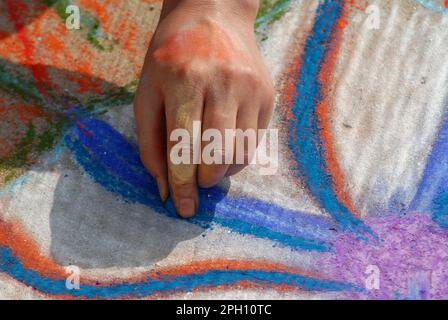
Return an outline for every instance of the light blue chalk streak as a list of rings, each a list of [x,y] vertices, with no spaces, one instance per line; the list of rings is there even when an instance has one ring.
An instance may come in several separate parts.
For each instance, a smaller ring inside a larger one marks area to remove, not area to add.
[[[424,7],[435,12],[440,13],[447,15],[448,15],[448,9],[438,4],[433,1],[429,0],[414,0],[418,3]]]
[[[33,170],[40,170],[36,167],[32,167],[32,168],[17,178],[12,181],[0,190],[0,197],[4,197],[13,195],[18,192],[21,188],[29,182],[29,179]],[[50,155],[39,167],[45,167],[53,165],[60,160],[62,154],[65,149],[65,145],[61,139],[57,145],[55,146]]]

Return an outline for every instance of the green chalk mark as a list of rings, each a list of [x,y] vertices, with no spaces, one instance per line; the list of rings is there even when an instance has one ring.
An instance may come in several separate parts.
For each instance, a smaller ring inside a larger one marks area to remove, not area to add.
[[[33,82],[26,81],[12,76],[10,72],[7,72],[0,64],[0,87],[9,93],[13,95],[17,95],[23,98],[25,101],[32,102],[42,103],[43,99],[40,93]]]
[[[24,166],[27,162],[32,151],[33,147],[33,143],[36,138],[36,133],[34,125],[31,122],[25,135],[17,145],[14,155],[9,159],[3,162],[5,166],[16,167],[20,167]]]
[[[260,6],[258,14],[257,19],[261,17],[265,17],[268,13],[272,7],[273,5],[273,1],[271,0],[262,0]]]
[[[262,0],[260,7],[255,25],[256,28],[259,28],[263,26],[270,25],[275,22],[279,20],[284,16],[287,11],[292,0],[279,0],[275,1],[271,0]]]
[[[13,75],[7,71],[0,65],[0,88],[11,94],[20,98],[27,102],[33,102],[43,110],[51,114],[56,114],[62,117],[65,117],[60,107],[65,105],[74,106],[81,106],[86,109],[85,112],[94,114],[105,113],[109,108],[122,105],[132,104],[138,81],[135,80],[122,87],[115,87],[108,91],[107,97],[95,97],[82,101],[74,96],[64,95],[59,95],[52,89],[48,87],[47,94],[48,96],[44,99],[37,89],[33,81],[28,81],[23,77]]]
[[[130,83],[122,87],[117,87],[113,89],[108,96],[89,99],[84,105],[85,105],[89,113],[94,114],[102,114],[108,111],[112,107],[126,105],[131,104],[133,101],[138,82],[138,80],[135,80]]]
[[[58,121],[53,125],[49,128],[44,131],[38,138],[38,143],[36,147],[37,151],[41,153],[51,150],[56,144],[58,140],[63,136],[64,130],[66,126],[66,122],[62,119]]]
[[[28,125],[27,131],[20,141],[17,145],[13,155],[7,159],[0,159],[0,169],[7,169],[22,168],[31,163],[41,154],[52,149],[57,143],[62,136],[66,127],[66,121],[63,119],[58,119],[54,123],[49,119],[47,119],[49,127],[39,134],[37,134],[37,130],[32,122]],[[8,178],[8,174],[5,179]]]
[[[52,150],[62,137],[68,125],[79,117],[105,113],[112,107],[117,106],[131,104],[134,97],[138,81],[136,80],[122,87],[114,87],[107,92],[107,96],[88,98],[84,102],[72,95],[60,94],[49,87],[45,96],[40,93],[34,81],[28,79],[27,75],[9,71],[5,66],[0,65],[0,89],[27,102],[33,103],[48,114],[44,118],[47,122],[42,129],[37,128],[32,120],[28,126],[25,134],[15,146],[13,154],[7,158],[0,158],[0,176],[4,175],[0,180],[0,186],[8,183],[21,176],[26,169],[35,162],[42,153]],[[81,27],[87,30],[87,40],[100,50],[112,50],[117,41],[113,40],[108,43],[109,37],[101,31],[101,27],[98,19],[86,12],[81,12]],[[70,0],[44,0],[45,5],[53,8],[64,21],[69,16],[65,12],[66,7],[74,3]],[[81,108],[80,114],[73,114],[64,110],[64,106],[72,107],[77,106]]]
[[[14,180],[20,176],[20,171],[18,170],[12,170],[4,177],[3,182],[4,184],[8,184],[10,182]]]

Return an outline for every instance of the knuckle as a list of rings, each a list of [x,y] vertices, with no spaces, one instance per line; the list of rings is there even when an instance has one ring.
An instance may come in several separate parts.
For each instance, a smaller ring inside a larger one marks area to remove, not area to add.
[[[198,84],[200,83],[204,83],[207,78],[207,71],[205,67],[201,66],[198,64],[191,63],[187,63],[177,67],[177,72],[176,70],[177,77],[184,80],[185,82]]]
[[[262,81],[262,79],[258,73],[259,72],[257,72],[251,68],[243,68],[240,73],[240,77],[246,82],[249,84],[256,85],[261,85]]]
[[[168,166],[169,173],[173,186],[192,185],[195,179],[196,171],[196,166],[190,162],[185,164],[174,164],[171,162]]]
[[[251,81],[257,78],[257,73],[250,67],[245,66],[241,65],[226,65],[222,67],[222,72],[228,77],[234,79],[238,79],[246,81]]]
[[[173,181],[175,180],[172,181],[173,185],[173,191],[175,196],[182,195],[190,194],[195,190],[196,186],[196,184],[191,182],[179,181]]]
[[[224,107],[219,107],[213,108],[213,112],[209,112],[211,113],[203,120],[206,121],[208,125],[209,124],[210,128],[212,128],[221,127],[218,125],[228,122],[229,118],[230,118],[232,113],[227,110],[228,108]]]
[[[251,90],[257,91],[265,85],[265,80],[254,68],[241,65],[224,65],[219,68],[219,73],[224,80],[223,82],[229,86],[237,84],[238,86],[242,86]]]
[[[187,141],[174,142],[170,136],[170,141],[176,145],[171,148],[172,152],[177,152],[180,154],[184,152],[188,152],[186,153],[190,156],[192,152],[194,146],[193,142]]]
[[[189,190],[195,188],[195,184],[191,182],[180,181],[176,181],[175,184],[176,188],[178,189],[185,190]]]
[[[224,79],[232,80],[238,78],[240,72],[239,67],[234,65],[228,64],[223,64],[218,67],[218,70],[221,75],[222,74]]]

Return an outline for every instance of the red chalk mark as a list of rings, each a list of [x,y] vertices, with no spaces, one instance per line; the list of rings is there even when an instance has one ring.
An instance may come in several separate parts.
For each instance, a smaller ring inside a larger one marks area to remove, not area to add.
[[[56,53],[56,52],[60,53],[65,47],[64,43],[60,39],[60,38],[51,34],[50,33],[46,39],[45,38],[44,44],[46,44],[49,50]]]
[[[100,80],[93,79],[88,77],[89,73],[85,73],[87,74],[82,74],[70,76],[66,77],[70,80],[78,84],[78,88],[79,88],[78,92],[80,93],[93,92],[97,93],[101,93],[101,84]]]
[[[55,11],[27,0],[5,0],[5,9],[2,16],[11,23],[11,28],[18,30],[11,35],[11,31],[0,33],[0,56],[6,60],[17,62],[17,69],[26,66],[34,80],[38,85],[39,91],[44,94],[50,85],[52,93],[62,93],[64,89],[68,89],[72,92],[95,95],[105,93],[102,84],[107,82],[121,86],[129,83],[137,78],[142,66],[148,45],[152,35],[149,23],[139,23],[136,19],[133,5],[128,6],[126,2],[119,0],[79,0],[80,7],[99,19],[103,31],[117,40],[119,44],[110,52],[101,52],[95,49],[84,37],[78,36],[78,33],[69,32]],[[160,3],[161,0],[149,1],[144,3]],[[108,60],[112,65],[105,64]],[[117,65],[116,61],[122,62]]]
[[[33,118],[45,116],[45,114],[42,109],[36,106],[32,105],[15,105],[13,109],[17,110],[18,116],[21,121],[26,124],[30,123]]]
[[[92,75],[94,75],[92,68],[94,57],[90,49],[90,45],[86,43],[77,45],[79,49],[73,55],[73,50],[65,45],[64,41],[69,34],[64,24],[60,22],[60,17],[50,10],[36,20],[30,25],[25,25],[25,18],[33,8],[22,1],[7,0],[7,15],[13,23],[17,31],[15,35],[1,40],[0,51],[0,56],[10,59],[14,56],[19,60],[21,65],[26,66],[31,72],[39,92],[45,95],[49,84],[52,89],[62,91],[60,83],[52,83],[46,66],[68,71],[72,71],[74,75],[66,76],[66,79],[77,83],[79,88],[78,92],[83,93],[91,91],[95,93],[101,93],[100,80],[92,80]],[[54,24],[50,32],[41,32],[39,26],[41,21],[50,21]],[[45,49],[43,51],[37,52],[36,42],[36,38],[40,38],[39,46]],[[82,58],[79,58],[77,52],[82,53]]]
[[[231,57],[238,56],[239,59],[248,60],[233,44],[233,42],[226,33],[217,26],[212,23],[204,23],[196,26],[191,29],[179,32],[170,37],[163,45],[163,46],[155,51],[154,57],[162,62],[169,62],[176,61],[180,63],[187,62],[193,57],[205,61],[215,61],[224,62],[229,61]]]
[[[1,30],[0,31],[0,40],[1,38],[5,38],[5,37],[9,36],[9,33],[5,31]]]
[[[331,129],[332,125],[330,116],[329,85],[331,82],[339,49],[339,44],[341,40],[343,31],[348,26],[347,13],[347,9],[344,7],[344,13],[338,22],[338,29],[334,35],[332,45],[337,44],[331,50],[319,76],[324,97],[323,101],[317,106],[317,112],[321,131],[321,135],[324,145],[326,163],[333,180],[333,188],[339,201],[347,207],[355,216],[360,217],[359,213],[353,204],[349,195],[346,191],[346,186],[345,179],[339,164],[336,151],[334,147],[334,138]],[[286,72],[286,78],[284,82],[283,91],[280,105],[292,106],[295,99],[301,99],[297,94],[296,89],[297,81],[296,76],[301,67],[302,51],[298,57]],[[285,120],[291,121],[295,117],[290,107],[285,109]],[[349,7],[354,5],[359,6],[356,0],[349,0]]]
[[[28,237],[18,222],[7,222],[2,220],[0,223],[0,243],[10,248],[15,256],[19,258],[25,268],[31,269],[44,276],[54,279],[66,279],[66,273],[64,269],[56,264],[50,259],[41,255],[40,250],[36,243]]]
[[[173,277],[192,274],[202,274],[212,270],[230,270],[228,271],[240,270],[244,271],[251,270],[256,270],[278,272],[283,272],[315,278],[321,278],[319,275],[307,272],[283,265],[262,260],[248,261],[227,260],[223,259],[219,259],[217,260],[209,260],[187,264],[180,266],[163,269],[152,273],[152,278],[165,277]]]
[[[109,7],[116,9],[119,4],[120,1],[115,0],[111,0],[101,1],[103,3],[99,3],[101,2],[97,0],[80,0],[79,3],[80,7],[94,14],[98,19],[102,25],[108,25],[109,23],[109,19],[110,15],[107,10],[106,8]]]
[[[86,126],[82,123],[78,121],[76,124],[78,128],[80,128],[84,135],[89,138],[93,136],[91,132],[89,131],[88,130]]]
[[[9,130],[5,132],[6,136],[0,136],[0,159],[7,159],[12,156],[16,149],[17,145],[26,133],[29,125],[35,118],[45,118],[47,115],[39,107],[32,105],[15,104],[12,106],[1,106],[0,111],[0,119],[3,126],[8,125]],[[3,104],[3,99],[0,103]]]
[[[135,21],[135,14],[125,10],[125,2],[118,0],[105,0],[101,1],[95,0],[79,0],[80,6],[85,10],[97,17],[100,23],[102,31],[103,31],[121,44],[123,49],[129,52],[129,57],[132,57],[136,63],[144,59],[149,42],[148,40],[152,37],[152,32],[143,28],[140,24]],[[150,4],[160,3],[162,0],[148,0],[143,2]],[[119,20],[111,17],[116,17],[117,10],[122,12]],[[140,66],[136,72],[140,71]]]
[[[257,270],[275,272],[283,272],[318,279],[323,279],[317,274],[290,267],[276,263],[262,260],[253,260],[243,261],[219,259],[194,262],[179,266],[167,267],[153,271],[141,273],[140,275],[125,279],[101,280],[84,277],[82,279],[83,284],[87,285],[102,286],[109,286],[115,284],[125,283],[129,284],[148,281],[150,279],[159,279],[163,277],[173,278],[184,275],[202,274],[212,270],[237,271]],[[0,220],[0,245],[10,248],[12,252],[21,262],[24,267],[31,270],[36,271],[39,275],[58,280],[66,280],[67,274],[64,268],[54,262],[51,258],[43,256],[40,252],[40,248],[34,240],[29,237],[24,229],[18,221],[10,221]],[[236,284],[215,287],[205,286],[200,286],[194,290],[199,291],[206,289],[220,290],[236,288],[272,288],[281,292],[292,291],[298,291],[297,286],[281,285],[260,284],[247,281],[242,281]],[[169,296],[171,293],[165,293],[150,297],[165,296]],[[68,296],[63,296],[70,299],[74,297]],[[171,294],[176,293],[174,290]]]
[[[344,29],[348,24],[347,20],[342,18],[343,19],[340,19],[338,23],[338,27],[341,29]]]
[[[368,0],[347,0],[345,3],[346,9],[350,9],[353,8],[363,12],[365,12],[369,4]]]
[[[25,59],[24,64],[28,64],[36,83],[36,86],[43,95],[47,95],[47,90],[43,84],[50,84],[51,82],[44,66],[40,64],[35,64],[34,58],[35,48],[34,42],[29,35],[25,25],[23,21],[23,17],[30,13],[28,5],[21,0],[6,0],[6,7],[8,15],[14,24],[17,31],[17,38],[23,43]]]
[[[232,290],[263,290],[272,289],[278,292],[286,293],[291,292],[300,292],[301,290],[297,286],[289,285],[277,285],[271,284],[255,283],[245,280],[229,285],[222,285],[213,287],[211,286],[201,286],[193,289],[190,291],[194,294],[199,293],[207,293],[223,291],[224,292]],[[170,298],[179,294],[179,292],[172,291],[171,293],[155,294],[150,297],[150,299],[161,300]]]
[[[444,4],[446,9],[447,7],[448,9],[448,0],[445,0]]]

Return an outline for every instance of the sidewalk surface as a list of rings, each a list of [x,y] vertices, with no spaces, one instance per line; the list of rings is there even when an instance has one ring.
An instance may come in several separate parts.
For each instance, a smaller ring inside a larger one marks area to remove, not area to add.
[[[0,0],[0,298],[228,298],[319,299],[344,298],[429,299],[448,297],[448,123],[446,119],[448,86],[448,5],[441,0],[291,0],[265,1],[256,24],[258,40],[278,90],[276,113],[271,126],[280,132],[280,168],[275,176],[260,176],[255,165],[211,190],[201,190],[201,209],[196,219],[182,220],[170,215],[158,199],[156,186],[139,161],[131,102],[145,52],[157,22],[161,0],[56,0],[52,1]],[[81,9],[82,29],[69,31],[65,25],[65,6],[76,3]],[[80,270],[80,289],[69,290],[66,285],[67,277]]]

